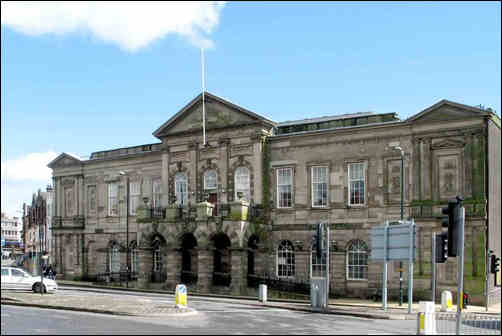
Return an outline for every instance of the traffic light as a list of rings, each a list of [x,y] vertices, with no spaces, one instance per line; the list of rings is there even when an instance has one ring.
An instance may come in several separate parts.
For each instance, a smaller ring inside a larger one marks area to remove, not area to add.
[[[443,233],[436,235],[436,241],[435,239],[436,244],[435,249],[436,254],[436,258],[435,262],[438,263],[445,263],[448,258],[448,236],[446,232],[443,232]]]
[[[449,200],[447,207],[442,208],[442,214],[448,215],[442,221],[442,226],[447,228],[448,240],[448,256],[453,257],[457,256],[458,233],[458,229],[460,218],[459,212],[461,204],[462,199],[458,197],[454,200]]]
[[[322,225],[320,222],[317,226],[317,230],[315,239],[316,243],[316,254],[318,259],[320,259],[322,255]]]
[[[498,273],[499,269],[500,262],[500,258],[493,254],[491,256],[491,263],[490,272],[494,274]]]

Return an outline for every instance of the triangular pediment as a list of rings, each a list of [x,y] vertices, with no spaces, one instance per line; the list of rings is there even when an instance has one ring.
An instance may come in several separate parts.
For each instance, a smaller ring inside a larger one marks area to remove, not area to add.
[[[76,166],[80,166],[82,165],[82,161],[78,158],[72,155],[66,153],[62,153],[47,165],[50,169],[58,168]]]
[[[269,127],[274,127],[276,123],[226,100],[206,92],[204,94],[204,104],[206,127],[206,131],[225,127],[234,126],[256,124],[263,124]],[[182,134],[202,129],[203,116],[202,109],[202,94],[201,93],[153,133],[155,137],[160,138],[171,135]]]
[[[473,118],[477,118],[490,115],[490,113],[484,110],[474,107],[445,100],[443,100],[407,119],[408,122],[431,122],[448,121],[468,119]]]

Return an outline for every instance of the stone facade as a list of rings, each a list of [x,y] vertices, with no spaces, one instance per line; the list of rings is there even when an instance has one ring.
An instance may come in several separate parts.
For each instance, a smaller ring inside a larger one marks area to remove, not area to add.
[[[500,119],[491,112],[444,100],[406,120],[398,120],[394,114],[364,113],[282,123],[276,123],[223,99],[206,93],[207,146],[203,144],[201,125],[202,116],[201,94],[154,132],[160,143],[93,153],[88,161],[63,153],[48,165],[53,169],[56,215],[53,222],[57,271],[67,278],[96,278],[130,271],[132,286],[173,289],[180,282],[188,283],[190,290],[239,294],[257,293],[248,276],[278,277],[306,281],[310,275],[311,242],[315,224],[321,221],[329,222],[331,233],[331,293],[364,298],[373,295],[382,285],[382,265],[369,259],[371,249],[370,232],[372,227],[400,217],[401,187],[401,154],[393,146],[400,146],[404,152],[404,216],[415,220],[418,226],[417,255],[414,267],[415,297],[430,298],[431,250],[431,234],[441,231],[441,207],[457,195],[464,196],[467,215],[466,231],[465,284],[473,302],[482,302],[485,276],[485,254],[488,248],[500,254],[500,183],[493,185],[500,168]],[[438,291],[446,289],[456,292],[456,259],[451,257],[446,263],[438,265]],[[389,273],[390,296],[395,295],[399,286],[399,263],[391,263]],[[497,288],[492,280],[489,290],[497,300]],[[403,275],[407,287],[406,262]],[[241,195],[250,203],[238,200]]]

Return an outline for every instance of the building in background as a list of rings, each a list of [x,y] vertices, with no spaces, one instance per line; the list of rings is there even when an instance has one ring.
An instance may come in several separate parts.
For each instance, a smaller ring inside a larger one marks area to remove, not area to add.
[[[20,218],[16,217],[9,218],[5,213],[1,213],[1,236],[5,241],[5,245],[2,251],[2,259],[11,259],[20,252],[23,248],[23,243],[22,234],[23,228],[22,223]]]
[[[44,263],[48,265],[52,263],[53,259],[51,255],[52,241],[52,236],[51,225],[52,221],[54,192],[51,186],[47,186],[45,193],[40,190],[33,196],[31,205],[24,204],[25,218],[24,224],[25,230],[25,267],[35,274],[39,274],[40,270],[40,259],[42,255],[47,254],[48,258]]]
[[[54,246],[58,273],[66,278],[120,281],[129,273],[132,286],[173,289],[181,281],[196,291],[256,295],[257,285],[265,278],[274,278],[286,288],[309,281],[312,253],[312,238],[317,222],[328,222],[331,230],[330,293],[343,296],[370,297],[381,291],[383,264],[371,261],[371,228],[400,218],[401,176],[404,172],[404,216],[417,222],[417,249],[414,270],[414,299],[430,299],[431,269],[431,235],[441,231],[441,208],[457,195],[463,196],[466,210],[465,249],[465,289],[474,305],[484,301],[486,251],[491,250],[500,257],[500,187],[500,118],[491,111],[443,100],[405,120],[398,119],[395,113],[357,113],[277,123],[219,97],[205,92],[206,129],[207,143],[202,136],[202,94],[196,97],[153,133],[161,142],[96,152],[87,161],[63,152],[48,165],[53,171],[55,213],[53,219]],[[438,290],[457,291],[457,259],[450,257],[446,263],[438,265]],[[396,299],[399,289],[399,262],[389,266],[389,294]],[[490,303],[500,301],[500,289],[490,276],[488,291]],[[401,155],[395,146],[404,150],[404,169],[401,173]],[[407,266],[402,277],[407,280]]]

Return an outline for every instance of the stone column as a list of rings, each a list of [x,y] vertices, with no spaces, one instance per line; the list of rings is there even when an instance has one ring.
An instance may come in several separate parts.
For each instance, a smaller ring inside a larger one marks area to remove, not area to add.
[[[208,293],[212,284],[213,262],[213,250],[206,248],[200,248],[198,252],[198,285],[197,283],[198,290],[202,293]]]
[[[151,248],[147,247],[139,247],[138,250],[138,277],[137,284],[138,288],[149,288],[150,282],[151,282],[153,262],[152,257],[152,252]]]
[[[246,292],[247,288],[247,258],[247,254],[245,250],[241,248],[232,248],[231,251],[231,283],[230,288],[233,295],[241,295]]]
[[[168,148],[166,148],[162,153],[162,168],[161,172],[162,176],[162,188],[161,205],[166,208],[169,204],[169,155]]]
[[[177,249],[169,249],[167,253],[167,268],[168,266],[167,279],[166,284],[168,288],[175,288],[177,284],[181,284],[181,252]]]

